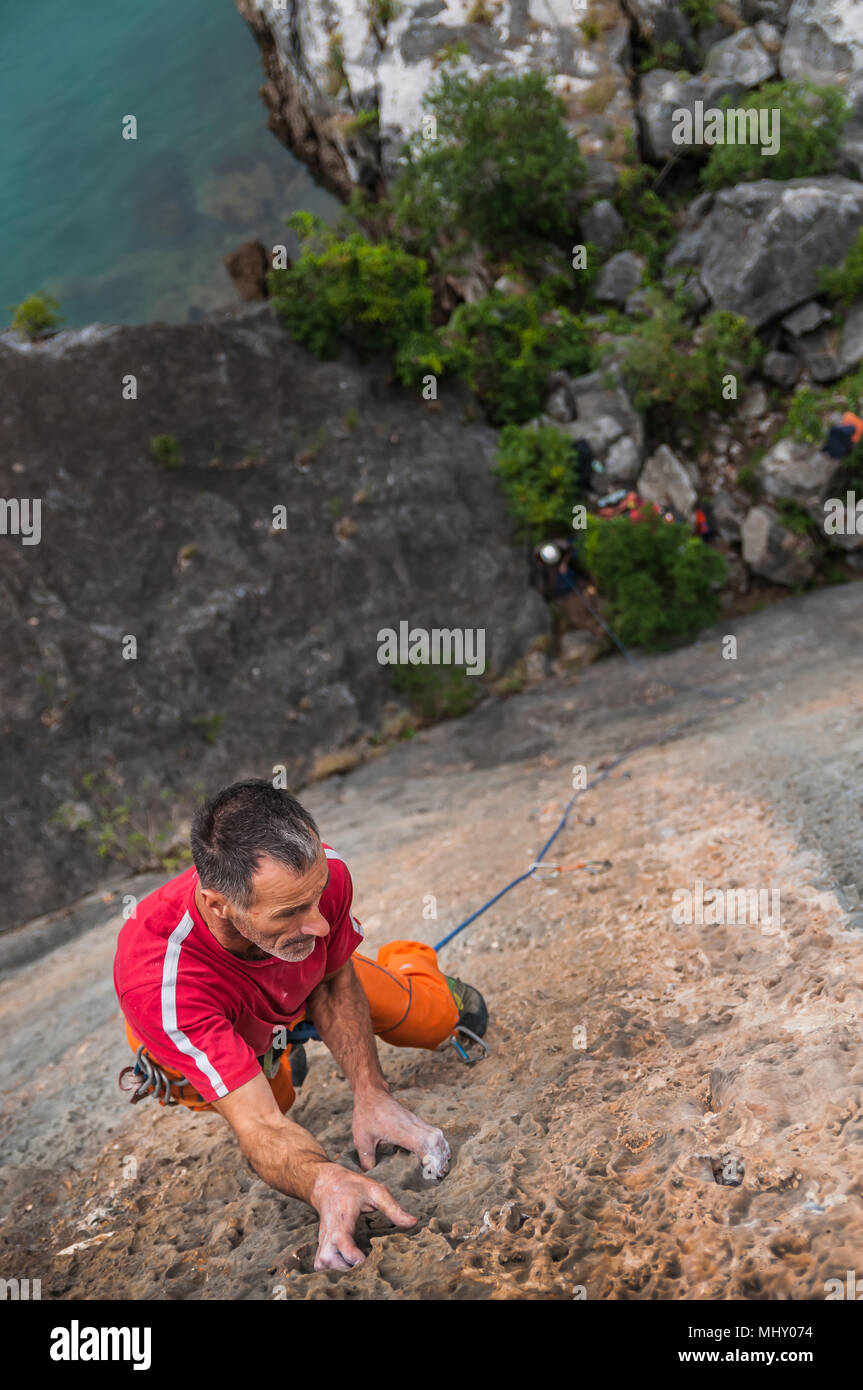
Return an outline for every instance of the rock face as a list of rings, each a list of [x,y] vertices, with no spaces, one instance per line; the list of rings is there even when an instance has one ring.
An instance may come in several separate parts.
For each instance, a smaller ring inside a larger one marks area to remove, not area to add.
[[[602,303],[610,303],[622,307],[632,293],[641,285],[646,265],[645,260],[630,251],[622,251],[611,258],[602,268],[594,287],[594,293],[597,300]]]
[[[468,51],[459,58],[459,69],[477,75],[491,68],[501,74],[537,69],[547,72],[567,106],[568,122],[585,156],[623,158],[625,132],[634,130],[634,115],[626,68],[629,60],[629,21],[616,0],[604,5],[604,22],[597,38],[587,38],[578,26],[570,0],[534,0],[503,6],[458,0],[403,0],[387,22],[374,17],[375,7],[350,0],[329,0],[325,6],[309,0],[235,0],[260,45],[267,80],[261,92],[271,112],[270,127],[342,197],[356,184],[374,189],[390,181],[405,139],[421,127],[424,97],[438,82],[442,59],[459,44]],[[379,127],[358,131],[350,124],[361,111],[379,111]]]
[[[778,584],[790,586],[810,579],[815,573],[814,546],[809,537],[796,535],[782,524],[776,512],[768,506],[756,506],[749,511],[742,527],[743,559],[753,572]]]
[[[863,30],[859,0],[793,0],[788,17],[788,25],[780,57],[780,71],[784,78],[807,77],[818,83],[834,85],[863,68]]]
[[[667,268],[695,266],[714,307],[746,315],[757,328],[811,298],[818,290],[818,268],[841,263],[856,238],[863,218],[863,185],[838,175],[815,178],[745,183],[718,192],[704,215],[683,231],[667,258]]]
[[[319,758],[381,731],[394,698],[390,670],[377,662],[378,630],[406,621],[421,628],[485,628],[487,669],[506,667],[548,623],[542,602],[526,585],[523,558],[492,475],[496,434],[483,424],[463,424],[458,401],[423,404],[404,390],[387,388],[381,364],[320,363],[295,346],[264,306],[195,325],[152,325],[62,333],[35,347],[0,338],[2,497],[41,498],[40,543],[4,533],[0,608],[2,741],[2,926],[74,899],[105,871],[83,835],[54,820],[61,805],[79,806],[75,817],[101,817],[82,778],[116,772],[136,819],[162,832],[173,808],[181,820],[205,788],[285,764],[289,785],[298,785]],[[181,466],[168,468],[151,457],[151,438],[175,434]],[[123,379],[137,377],[137,400],[122,399]],[[124,659],[130,636],[138,644],[135,659]]]

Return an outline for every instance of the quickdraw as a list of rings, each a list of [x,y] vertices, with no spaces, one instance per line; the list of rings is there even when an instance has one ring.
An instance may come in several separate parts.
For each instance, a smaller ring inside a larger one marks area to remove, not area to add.
[[[169,1078],[163,1069],[146,1054],[144,1044],[136,1052],[134,1065],[123,1068],[119,1074],[118,1083],[121,1090],[131,1092],[130,1103],[134,1104],[151,1095],[167,1106],[180,1104],[174,1096],[171,1089],[174,1085],[181,1090],[190,1084],[185,1076],[173,1079]]]

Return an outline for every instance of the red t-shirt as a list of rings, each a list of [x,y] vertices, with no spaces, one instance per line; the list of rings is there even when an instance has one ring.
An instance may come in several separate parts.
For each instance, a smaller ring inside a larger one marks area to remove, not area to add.
[[[114,965],[114,984],[124,1014],[134,1034],[159,1063],[182,1072],[206,1101],[218,1100],[256,1076],[278,1026],[290,1027],[302,1015],[307,998],[324,977],[337,971],[353,953],[362,938],[362,927],[351,914],[352,880],[346,865],[333,849],[324,845],[331,877],[320,901],[320,911],[332,928],[327,936],[316,938],[314,951],[301,963],[243,960],[222,947],[205,924],[193,900],[198,876],[194,866],[145,897],[120,931]]]

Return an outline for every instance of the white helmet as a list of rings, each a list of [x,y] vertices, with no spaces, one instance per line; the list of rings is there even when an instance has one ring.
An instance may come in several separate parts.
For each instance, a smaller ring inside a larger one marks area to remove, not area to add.
[[[555,564],[560,562],[561,558],[561,553],[557,546],[551,543],[547,543],[540,548],[540,556],[543,562],[547,564]]]

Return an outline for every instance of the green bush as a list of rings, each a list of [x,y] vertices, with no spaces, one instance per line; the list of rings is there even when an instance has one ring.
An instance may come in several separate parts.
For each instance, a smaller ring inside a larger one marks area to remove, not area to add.
[[[723,583],[726,571],[724,558],[681,524],[667,522],[650,512],[637,523],[625,518],[599,519],[589,516],[585,547],[585,562],[595,581],[606,617],[624,644],[658,649],[680,638],[690,639],[703,627],[718,619],[719,605],[715,589]]]
[[[454,255],[475,241],[492,255],[501,255],[529,237],[564,243],[572,232],[570,201],[574,189],[585,180],[586,170],[577,142],[563,125],[564,105],[540,73],[531,72],[518,76],[500,76],[490,72],[477,82],[462,74],[444,73],[440,86],[426,101],[437,125],[436,140],[425,140],[419,132],[405,149],[406,164],[393,189],[396,227],[423,254],[446,242]]]
[[[175,469],[180,467],[182,463],[182,456],[177,439],[171,435],[163,434],[152,437],[150,443],[150,449],[152,458],[166,469]]]
[[[650,185],[656,177],[656,171],[646,165],[635,163],[622,166],[619,172],[618,184],[613,199],[614,206],[624,221],[626,230],[625,244],[628,249],[646,257],[651,278],[658,279],[661,274],[663,260],[674,236],[674,225],[671,211]]]
[[[315,215],[303,212],[287,219],[302,241],[301,257],[290,269],[270,271],[268,282],[275,307],[296,340],[320,357],[332,356],[343,338],[364,353],[394,351],[407,339],[417,334],[431,334],[431,291],[426,281],[426,263],[389,242],[374,244],[357,231],[340,238]]]
[[[31,295],[17,305],[11,305],[7,307],[12,314],[11,327],[22,336],[33,342],[62,323],[62,318],[59,314],[59,301],[51,295],[40,292]]]
[[[580,500],[576,451],[573,441],[561,430],[551,425],[529,426],[507,425],[500,433],[495,473],[500,479],[512,513],[520,529],[536,542],[545,539],[553,530],[569,534],[572,524],[572,505]]]
[[[759,111],[778,108],[781,113],[779,150],[774,156],[762,156],[760,143],[718,144],[714,146],[700,176],[707,187],[714,190],[741,182],[766,178],[781,180],[827,173],[835,168],[839,138],[849,111],[842,93],[834,87],[815,87],[811,82],[794,80],[769,84],[740,98],[723,97],[718,104],[723,110],[730,106]]]
[[[392,683],[396,689],[407,696],[417,713],[428,722],[449,718],[456,718],[468,712],[478,697],[480,689],[478,680],[459,668],[430,665],[404,665],[392,667]]]
[[[636,322],[626,341],[623,358],[623,373],[637,409],[668,407],[675,417],[689,424],[696,424],[707,409],[722,409],[725,404],[722,393],[723,378],[730,374],[740,377],[760,361],[763,350],[756,334],[745,318],[723,311],[715,311],[705,317],[695,331],[686,321],[684,302],[680,296],[670,299],[655,288],[646,292],[649,316]]]
[[[825,434],[823,414],[826,404],[824,393],[807,386],[803,386],[795,392],[789,405],[785,423],[781,431],[782,436],[788,436],[800,442],[819,445]]]
[[[681,0],[681,9],[695,28],[708,27],[716,23],[717,19],[717,5],[716,0]]]
[[[823,268],[819,273],[819,289],[826,295],[846,308],[863,295],[863,228],[858,233],[857,239],[840,266],[835,268]]]
[[[592,369],[593,357],[587,328],[582,320],[563,308],[552,307],[544,294],[536,291],[521,296],[493,293],[472,304],[461,304],[439,336],[450,368],[461,375],[479,399],[488,418],[493,424],[520,423],[541,412],[548,373],[562,368],[577,376]]]

